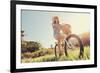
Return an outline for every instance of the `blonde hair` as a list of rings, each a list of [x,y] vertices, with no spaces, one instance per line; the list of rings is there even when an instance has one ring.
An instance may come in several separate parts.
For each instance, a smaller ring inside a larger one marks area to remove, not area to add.
[[[54,16],[53,19],[53,24],[59,24],[59,17],[58,16]]]

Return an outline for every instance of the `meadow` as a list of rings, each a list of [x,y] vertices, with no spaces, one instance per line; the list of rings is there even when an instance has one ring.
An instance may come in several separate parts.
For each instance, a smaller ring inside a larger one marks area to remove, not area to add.
[[[84,49],[84,57],[80,59],[79,56],[79,49],[75,49],[74,51],[72,50],[73,51],[69,50],[68,51],[68,56],[64,56],[66,55],[64,54],[61,56],[57,58],[56,56],[55,58],[54,48],[44,49],[44,48],[36,51],[34,52],[30,52],[22,53],[21,56],[21,62],[23,63],[27,63],[40,62],[46,62],[59,61],[68,61],[81,60],[89,60],[90,58],[90,47],[89,46],[85,46]]]

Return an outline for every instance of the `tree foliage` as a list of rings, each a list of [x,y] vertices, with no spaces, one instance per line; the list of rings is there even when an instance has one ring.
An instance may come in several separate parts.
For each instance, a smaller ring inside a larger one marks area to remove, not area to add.
[[[22,41],[21,48],[22,48],[22,52],[33,52],[40,49],[42,46],[39,42],[29,41]]]
[[[81,37],[82,41],[84,46],[89,46],[90,44],[90,33],[88,32],[84,33],[81,35]]]

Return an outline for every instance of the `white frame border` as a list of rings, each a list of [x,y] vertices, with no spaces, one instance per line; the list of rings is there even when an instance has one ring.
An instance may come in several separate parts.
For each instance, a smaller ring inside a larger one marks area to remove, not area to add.
[[[79,8],[64,7],[59,7],[45,6],[41,6],[31,5],[33,6],[29,5],[18,5],[17,3],[16,8],[16,69],[31,68],[35,68],[46,67],[65,66],[80,65],[85,65],[94,64],[94,38],[93,34],[94,36],[94,9]],[[21,32],[20,34],[21,28],[21,9],[27,9],[31,10],[29,9],[34,10],[42,10],[57,11],[66,11],[81,12],[89,12],[91,16],[91,19],[90,32],[91,30],[90,35],[90,39],[93,39],[93,40],[91,40],[90,46],[91,44],[90,49],[91,47],[90,56],[90,60],[86,60],[74,61],[68,61],[54,62],[50,62],[36,63],[26,63],[28,64],[24,63],[21,63],[21,44],[20,46],[21,42],[20,43],[21,36],[20,38]]]

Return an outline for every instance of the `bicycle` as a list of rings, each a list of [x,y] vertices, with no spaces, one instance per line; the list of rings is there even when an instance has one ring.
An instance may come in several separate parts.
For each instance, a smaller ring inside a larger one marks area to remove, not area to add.
[[[77,48],[79,48],[79,58],[83,58],[84,50],[84,48],[81,40],[78,36],[74,34],[69,34],[71,35],[67,36],[63,43],[64,44],[59,44],[63,47],[65,55],[68,57],[69,55],[68,50],[71,49],[71,51],[72,51]],[[57,59],[60,55],[59,52],[57,54],[58,47],[57,49],[58,45],[57,43],[55,46],[55,55]],[[73,39],[74,39],[74,40],[73,41]]]

